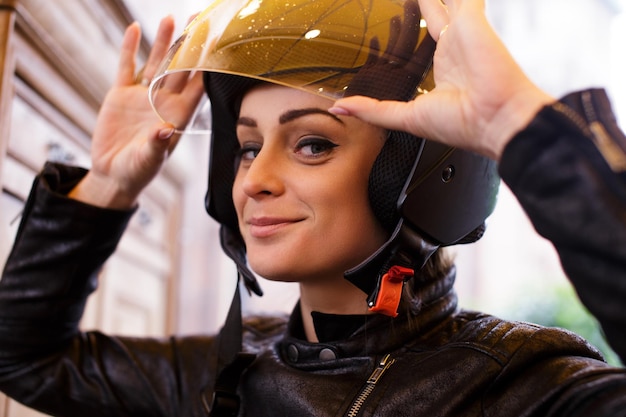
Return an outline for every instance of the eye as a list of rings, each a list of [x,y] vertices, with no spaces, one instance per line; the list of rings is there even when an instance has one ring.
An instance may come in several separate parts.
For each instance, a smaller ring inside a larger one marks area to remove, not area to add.
[[[244,143],[238,151],[237,153],[236,160],[240,163],[252,162],[256,158],[259,153],[261,149],[261,145],[257,143]]]
[[[321,138],[307,138],[298,142],[296,146],[296,153],[304,157],[309,158],[317,158],[322,156],[327,155],[331,152],[333,148],[339,146],[327,139]]]

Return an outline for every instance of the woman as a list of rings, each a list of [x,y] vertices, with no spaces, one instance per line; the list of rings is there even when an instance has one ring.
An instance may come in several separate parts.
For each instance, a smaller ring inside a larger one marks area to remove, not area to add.
[[[370,125],[344,114],[363,110],[364,101],[338,102],[291,87],[293,82],[225,73],[204,73],[204,84],[212,101],[213,133],[208,211],[221,222],[224,248],[235,261],[249,289],[260,290],[249,267],[270,279],[299,281],[302,297],[287,322],[279,317],[246,320],[240,333],[236,301],[221,336],[146,340],[77,332],[77,325],[86,296],[93,288],[92,276],[115,247],[140,191],[159,170],[201,94],[199,76],[165,70],[169,67],[198,69],[197,65],[187,65],[175,51],[194,51],[194,32],[175,45],[162,71],[155,70],[171,34],[171,19],[165,20],[143,76],[152,79],[151,100],[165,123],[156,120],[145,97],[145,86],[135,84],[133,58],[139,37],[138,27],[131,25],[125,38],[118,80],[102,110],[94,137],[93,168],[87,173],[64,166],[47,166],[35,185],[0,286],[0,381],[3,391],[29,405],[56,415],[227,415],[268,416],[335,415],[548,416],[623,415],[626,408],[626,379],[623,369],[609,368],[594,349],[573,334],[528,324],[510,323],[475,312],[457,311],[453,268],[441,259],[439,246],[478,239],[493,196],[493,164],[485,159]],[[419,14],[411,1],[398,11],[394,1],[381,3],[404,19],[384,18],[389,36],[371,41],[370,51],[345,83],[333,83],[350,94],[366,94],[375,98],[408,100],[422,80],[429,43],[419,31]],[[576,275],[583,284],[604,276],[598,267],[620,264],[624,245],[601,246],[583,237],[591,263],[580,266]],[[448,2],[451,36],[457,20],[469,25],[464,34],[488,33],[479,1]],[[272,2],[250,2],[239,8],[230,0],[215,7],[236,8],[223,14],[233,18],[235,36],[255,30],[245,18],[258,17],[254,24],[273,26],[260,16]],[[481,118],[454,131],[430,120],[447,109],[439,105],[420,127],[421,135],[450,141],[459,130],[468,139],[484,135]],[[576,136],[570,125],[555,133],[541,112],[527,129],[522,121],[505,135]],[[442,211],[450,206],[469,208],[467,216],[445,214],[441,222],[419,202],[437,200]],[[612,243],[624,242],[624,221],[620,216],[606,220],[601,231],[614,230]],[[440,23],[447,12],[437,0],[421,3],[426,17]],[[618,212],[619,183],[613,196],[597,188],[598,201]],[[551,199],[522,181],[522,194],[543,202]],[[517,165],[545,166],[526,152],[518,153]],[[437,92],[445,91],[445,77],[435,90],[410,102],[414,109]],[[623,321],[624,313],[616,309],[603,324],[623,334],[609,325]],[[251,48],[253,67],[272,48]],[[562,217],[550,217],[547,223],[562,234],[566,225]],[[272,73],[279,76],[303,75],[292,68]],[[619,280],[599,279],[615,283],[613,297],[621,300]],[[319,16],[333,9],[315,1]],[[487,36],[498,63],[499,44]],[[466,206],[457,200],[468,195],[478,200]],[[307,30],[302,45],[318,33]],[[410,151],[409,163],[395,164]],[[460,184],[465,193],[443,186]],[[464,107],[461,100],[449,115]],[[439,58],[452,48],[438,50]],[[437,38],[440,26],[430,30]],[[541,106],[529,99],[536,112]],[[201,17],[193,27],[202,28]]]

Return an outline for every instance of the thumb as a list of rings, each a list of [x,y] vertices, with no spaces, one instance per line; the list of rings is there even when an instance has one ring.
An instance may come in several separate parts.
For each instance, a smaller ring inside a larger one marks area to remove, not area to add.
[[[172,144],[176,131],[173,125],[165,123],[159,123],[152,128],[148,136],[148,139],[146,145],[146,153],[144,154],[147,160],[152,161],[152,163],[159,164],[163,162],[167,157],[170,151],[171,142]]]
[[[157,127],[157,140],[162,142],[166,142],[170,140],[176,132],[175,128],[172,124],[166,123],[162,124]]]

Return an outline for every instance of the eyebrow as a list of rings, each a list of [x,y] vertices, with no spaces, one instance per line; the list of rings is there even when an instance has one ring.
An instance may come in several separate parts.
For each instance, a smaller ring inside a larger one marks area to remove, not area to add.
[[[290,110],[282,114],[279,118],[279,124],[285,124],[301,117],[313,114],[318,114],[322,115],[327,116],[340,123],[343,124],[345,123],[335,115],[328,112],[328,111],[318,108],[306,108],[300,109]],[[257,127],[257,123],[253,118],[247,117],[240,117],[236,123],[238,126]]]
[[[279,123],[284,124],[294,120],[298,118],[313,114],[319,114],[330,117],[334,120],[344,125],[344,122],[335,115],[325,110],[318,108],[305,108],[301,109],[290,110],[286,112],[279,117]]]
[[[236,123],[237,127],[238,126],[257,127],[257,124],[255,120],[251,118],[247,117],[239,117]]]

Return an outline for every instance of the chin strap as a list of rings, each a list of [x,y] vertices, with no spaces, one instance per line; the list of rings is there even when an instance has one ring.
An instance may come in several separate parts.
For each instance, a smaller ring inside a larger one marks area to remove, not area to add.
[[[375,292],[371,294],[368,300],[369,310],[389,316],[394,317],[398,316],[398,307],[400,303],[404,283],[414,276],[414,269],[403,267],[398,265],[394,265],[389,269],[387,273],[383,275]]]
[[[256,355],[242,352],[242,320],[240,290],[239,291],[240,280],[238,275],[236,290],[225,323],[219,335],[217,363],[217,375],[215,385],[212,391],[208,390],[202,398],[205,409],[210,417],[235,417],[239,414],[240,399],[237,393],[237,389],[241,376],[254,360]]]
[[[238,284],[242,277],[247,290],[254,293],[259,296],[263,296],[263,292],[255,276],[247,265],[246,251],[243,239],[238,231],[234,231],[223,224],[220,229],[220,242],[225,254],[231,258],[235,262],[238,272]]]
[[[363,291],[369,296],[367,300],[370,310],[393,317],[398,316],[398,307],[401,300],[402,290],[404,283],[413,277],[416,271],[420,270],[433,253],[438,249],[439,245],[429,242],[407,225],[401,219],[389,240],[374,254],[359,265],[345,273],[345,278]],[[372,280],[372,276],[377,276],[377,280]]]
[[[214,387],[206,391],[201,399],[209,417],[234,417],[238,415],[240,404],[240,399],[237,393],[237,388],[242,375],[256,358],[255,354],[246,353],[242,352],[242,334],[243,330],[242,321],[240,286],[242,281],[248,291],[260,296],[263,294],[254,274],[248,267],[246,262],[245,247],[241,235],[222,224],[220,231],[221,245],[225,252],[236,264],[238,273],[235,292],[224,325],[219,334],[216,370],[216,379]]]

